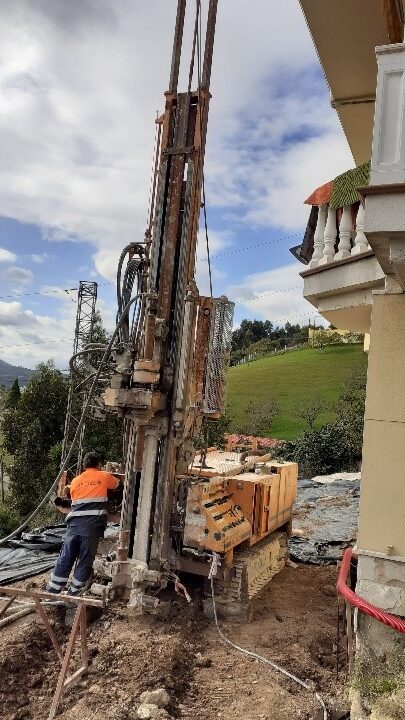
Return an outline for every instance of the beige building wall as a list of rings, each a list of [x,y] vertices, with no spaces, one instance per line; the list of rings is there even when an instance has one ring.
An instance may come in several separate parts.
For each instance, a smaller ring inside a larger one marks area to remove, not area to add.
[[[374,294],[373,301],[365,415],[361,493],[359,523],[358,548],[362,550],[405,557],[405,519],[404,515],[405,501],[405,293],[391,295]]]

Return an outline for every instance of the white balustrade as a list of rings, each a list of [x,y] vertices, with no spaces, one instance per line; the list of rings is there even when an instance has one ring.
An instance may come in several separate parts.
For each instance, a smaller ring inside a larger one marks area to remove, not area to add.
[[[328,211],[327,220],[324,233],[324,246],[323,255],[319,262],[320,266],[334,262],[336,238],[337,237],[336,216],[336,210],[334,210],[328,206]]]
[[[371,249],[366,236],[364,232],[365,208],[361,202],[359,208],[357,215],[356,222],[356,232],[354,241],[354,245],[351,251],[351,255],[354,256],[365,252]]]
[[[353,228],[352,205],[347,205],[343,207],[339,228],[339,245],[336,253],[335,249],[337,236],[336,215],[336,210],[332,210],[327,204],[319,205],[318,210],[318,218],[314,236],[314,245],[312,257],[309,263],[311,269],[365,253],[371,249],[364,231],[365,207],[360,203],[356,218],[355,231]]]
[[[319,260],[323,257],[324,241],[324,235],[326,222],[327,212],[327,203],[322,205],[318,206],[318,216],[317,223],[314,235],[314,248],[312,257],[309,266],[311,268],[319,266]]]
[[[343,208],[341,219],[339,226],[339,241],[338,250],[334,257],[334,261],[342,260],[350,256],[351,252],[352,222],[352,210],[351,205],[345,205]]]

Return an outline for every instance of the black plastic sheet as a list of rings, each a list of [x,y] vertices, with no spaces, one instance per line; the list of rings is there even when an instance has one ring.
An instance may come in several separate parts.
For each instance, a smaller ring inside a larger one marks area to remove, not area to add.
[[[22,533],[20,538],[8,541],[5,547],[0,546],[0,586],[5,585],[43,573],[52,568],[63,544],[67,528],[66,524],[39,528],[28,532]],[[104,537],[108,539],[117,537],[118,528],[117,524],[109,524],[106,529]]]
[[[24,548],[28,550],[59,551],[62,546],[66,532],[66,524],[61,524],[53,526],[44,527],[33,530],[29,532],[23,532],[20,539],[10,540],[8,544],[13,547],[17,547]]]
[[[299,562],[322,565],[336,563],[341,557],[344,549],[353,544],[356,539],[360,490],[360,484],[359,480],[340,479],[326,484],[302,479],[298,481],[298,496],[294,507],[293,530],[298,536],[291,537],[289,542],[290,558]]]
[[[59,553],[52,553],[26,549],[22,547],[16,548],[0,547],[0,586],[12,584],[13,583],[44,572],[52,568]]]

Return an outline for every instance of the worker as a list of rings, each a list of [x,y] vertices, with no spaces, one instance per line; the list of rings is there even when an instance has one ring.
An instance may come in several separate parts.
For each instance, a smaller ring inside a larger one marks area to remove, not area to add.
[[[68,592],[71,595],[82,595],[91,584],[93,572],[93,564],[96,554],[99,540],[103,537],[107,522],[107,494],[108,490],[118,489],[119,481],[109,473],[101,471],[101,457],[95,452],[90,452],[85,455],[83,463],[84,471],[72,480],[70,487],[71,509],[66,519],[67,529],[65,540],[59,557],[47,584],[47,591],[54,593],[59,593],[66,588],[72,568],[76,564]]]

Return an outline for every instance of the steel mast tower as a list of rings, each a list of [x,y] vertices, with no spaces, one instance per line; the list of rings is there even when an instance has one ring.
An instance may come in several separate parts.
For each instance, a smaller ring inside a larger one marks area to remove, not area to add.
[[[78,292],[76,320],[72,359],[83,349],[92,342],[92,338],[94,326],[97,295],[97,282],[80,281]],[[62,466],[73,441],[84,403],[86,401],[89,385],[83,382],[83,376],[75,371],[74,364],[71,360],[70,366],[69,389],[64,436],[62,445],[61,464]],[[66,471],[69,479],[80,472],[82,457],[82,445],[85,429],[84,424],[77,445],[77,450],[73,455]]]

